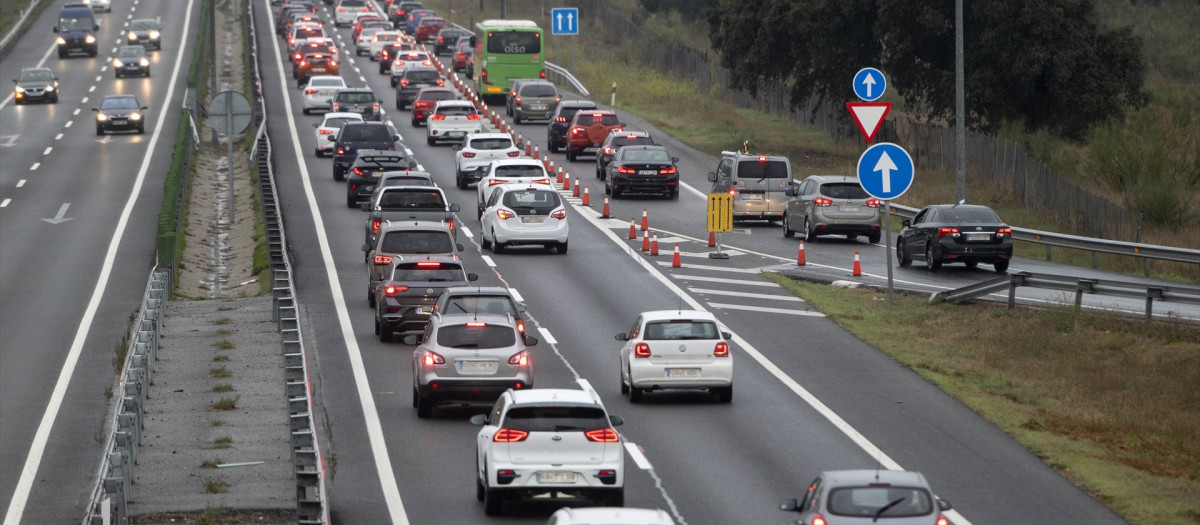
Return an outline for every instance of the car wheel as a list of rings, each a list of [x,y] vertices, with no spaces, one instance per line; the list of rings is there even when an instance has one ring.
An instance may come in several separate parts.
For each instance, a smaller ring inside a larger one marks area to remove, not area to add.
[[[431,146],[435,146],[436,144],[436,140],[431,136],[427,136],[427,145]]]
[[[554,141],[548,138],[547,143],[547,150],[552,153],[553,153],[557,152],[557,148],[555,146]]]
[[[624,377],[619,377],[620,393],[623,395],[627,395],[630,393],[630,389],[629,384],[627,384]]]
[[[614,185],[613,185],[611,189],[611,196],[613,199],[617,199],[621,194],[622,192],[618,186]]]
[[[1001,274],[1005,273],[1009,267],[1010,260],[1004,259],[1006,260],[999,260],[994,263],[994,268],[997,273]]]
[[[51,99],[51,103],[58,103],[59,99],[57,95],[56,95]]]
[[[493,253],[498,254],[502,253],[507,245],[497,240],[494,230],[492,232],[492,249]]]
[[[418,403],[419,393],[416,385],[414,384],[412,388],[412,396],[411,394],[413,408],[418,408]]]
[[[61,58],[67,58],[69,54],[61,50],[58,53],[58,57]]]
[[[391,327],[381,322],[380,325],[379,338],[381,342],[392,342],[393,338],[393,331]]]
[[[896,247],[897,255],[898,265],[902,267],[906,267],[910,265],[912,261],[907,252],[905,248],[905,244],[903,239],[899,239]]]
[[[877,244],[880,242],[882,235],[881,233],[873,233],[868,235],[868,242],[871,244]]]
[[[395,103],[395,107],[397,110],[401,110],[404,108],[403,107],[399,100],[396,100]],[[396,84],[393,84],[393,88],[395,85]]]
[[[565,241],[556,245],[556,250],[558,254],[562,255],[568,253],[568,243],[569,242]]]
[[[576,158],[576,155],[573,150],[569,149],[566,152],[566,157],[569,163],[570,162],[575,162]]]
[[[138,134],[144,134],[145,130],[144,131],[144,126],[139,126],[138,130],[137,131]]]
[[[421,419],[426,419],[432,417],[433,405],[433,401],[427,396],[421,396],[418,390],[416,399],[417,407],[417,416]]]
[[[788,238],[794,238],[796,232],[790,228],[790,220],[789,215],[785,213],[783,217],[782,226],[783,237]]]
[[[348,195],[346,200],[348,209],[349,208],[357,208],[358,206],[356,199],[353,195]]]
[[[675,189],[669,190],[667,195],[667,199],[672,200],[677,200],[679,195],[678,189],[677,188]]]
[[[458,188],[464,190],[468,189],[468,184],[464,175],[460,172],[456,174],[456,184]]]
[[[344,172],[341,171],[335,167],[333,171],[333,177],[335,181],[344,181]]]
[[[713,393],[717,395],[719,402],[724,403],[729,403],[732,401],[732,397],[733,393],[732,386],[724,387],[713,389]]]
[[[367,299],[369,307],[375,308],[376,304],[376,300],[374,295],[372,291],[368,288],[368,294]],[[377,322],[377,328],[375,333],[378,334],[378,319]]]
[[[485,236],[481,234],[480,242],[481,248],[482,249],[490,249],[492,244]]]
[[[630,384],[628,393],[629,397],[629,401],[632,403],[640,403],[642,400],[644,389],[635,386]]]
[[[600,498],[596,498],[609,507],[624,507],[624,489],[617,489],[615,490],[606,491],[606,494],[602,494]]]
[[[121,78],[121,74],[119,70],[114,70],[114,78],[118,78],[117,79]]]
[[[485,487],[484,492],[484,500],[485,514],[490,516],[499,515],[501,512],[501,508],[503,501],[503,496],[501,490],[491,489]]]
[[[378,320],[376,319],[374,323],[374,335],[378,335],[380,331],[380,324]]]
[[[311,113],[311,109],[306,107],[307,108],[303,108],[302,113],[305,115],[310,115]]]
[[[412,127],[420,127],[420,121],[415,118],[415,117],[410,120]]]
[[[476,497],[478,501],[484,501],[485,497],[485,491],[482,480],[479,477],[478,473],[479,469],[477,463],[476,472]]]
[[[817,235],[806,217],[804,223],[803,236],[807,242],[813,242],[817,240]]]
[[[104,128],[100,127],[102,126],[97,126],[96,129],[96,135],[104,135]]]
[[[932,272],[938,270],[942,265],[942,261],[934,256],[933,243],[927,242],[925,256],[925,261],[927,266],[927,270]]]

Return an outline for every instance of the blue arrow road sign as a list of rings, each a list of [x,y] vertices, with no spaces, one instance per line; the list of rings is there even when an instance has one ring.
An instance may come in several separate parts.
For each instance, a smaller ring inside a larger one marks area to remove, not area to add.
[[[853,86],[856,96],[864,101],[868,102],[877,100],[882,96],[886,89],[886,80],[883,74],[878,70],[874,68],[867,67],[860,70],[855,76],[853,80]]]
[[[914,167],[912,159],[906,150],[900,146],[890,143],[881,143],[869,147],[861,156],[858,163],[857,171],[861,186],[870,195],[882,200],[889,200],[899,197],[911,187],[914,176]]]
[[[579,16],[577,8],[553,8],[551,12],[552,30],[552,35],[579,35]]]

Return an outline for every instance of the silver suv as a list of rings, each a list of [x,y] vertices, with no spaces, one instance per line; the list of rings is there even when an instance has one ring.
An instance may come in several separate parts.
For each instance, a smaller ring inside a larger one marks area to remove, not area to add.
[[[709,181],[713,183],[711,193],[730,193],[733,197],[733,220],[759,219],[773,222],[782,220],[788,197],[785,192],[793,184],[792,171],[789,160],[782,156],[739,152],[723,151],[717,170],[708,174]]]
[[[791,197],[787,204],[782,226],[784,237],[790,238],[799,233],[806,241],[815,241],[818,236],[833,234],[846,235],[848,239],[854,240],[860,235],[865,235],[872,244],[878,243],[881,238],[880,208],[882,204],[880,200],[870,196],[862,187],[857,177],[834,175],[814,175],[787,189],[786,194]]]

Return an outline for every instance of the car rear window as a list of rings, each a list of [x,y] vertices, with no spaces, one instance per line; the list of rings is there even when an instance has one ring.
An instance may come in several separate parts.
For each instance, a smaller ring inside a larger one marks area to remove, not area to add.
[[[393,231],[385,234],[381,244],[380,251],[384,253],[406,253],[415,254],[450,253],[454,251],[454,246],[449,233],[441,231]]]
[[[501,295],[472,295],[470,296],[458,296],[450,298],[447,302],[443,313],[447,314],[464,313],[491,313],[495,314],[517,316],[517,312],[513,308],[511,299],[507,296]]]
[[[406,73],[406,79],[417,81],[436,81],[439,76],[438,71],[428,70],[411,70]]]
[[[339,136],[339,140],[346,141],[358,141],[387,142],[391,142],[391,134],[386,126],[368,125],[347,125]]]
[[[827,500],[830,513],[838,515],[872,518],[883,508],[889,506],[879,517],[909,517],[930,515],[933,510],[931,497],[927,491],[921,488],[897,487],[848,487],[832,489]]]
[[[557,96],[557,91],[552,85],[539,84],[537,85],[529,85],[521,88],[520,95],[524,97],[553,97]]]
[[[517,190],[510,191],[503,196],[502,201],[504,205],[517,211],[522,210],[535,210],[544,214],[547,214],[560,206],[561,202],[557,191],[539,190]]]
[[[337,101],[341,102],[360,103],[366,103],[375,102],[375,98],[372,92],[339,92],[337,95]]]
[[[337,78],[314,78],[310,80],[312,87],[325,87],[344,86],[344,81]]]
[[[444,326],[439,329],[437,335],[437,344],[444,347],[456,348],[482,349],[511,347],[516,343],[515,331],[512,326],[504,325],[492,325],[474,326],[470,324]]]
[[[306,55],[303,60],[310,64],[317,65],[323,65],[327,64],[332,58],[327,56],[321,55]],[[327,84],[330,85],[342,85],[334,82],[334,84]]]
[[[599,124],[606,126],[614,126],[619,125],[619,121],[616,115],[606,114],[594,115],[596,114],[579,113],[575,117],[577,125],[588,126]]]
[[[748,160],[739,162],[738,169],[738,174],[740,178],[746,179],[750,178],[754,179],[771,178],[785,178],[789,177],[789,171],[787,162],[776,160],[767,160],[763,161],[755,160]]]
[[[453,92],[439,90],[437,91],[428,91],[418,97],[421,100],[452,100],[456,98]]]
[[[380,199],[380,206],[386,208],[425,209],[441,210],[445,209],[445,202],[441,193],[435,191],[419,190],[394,190],[385,192]]]
[[[820,186],[820,193],[828,197],[843,199],[866,199],[871,197],[858,183],[831,183]]]
[[[484,138],[482,139],[474,139],[470,141],[469,146],[471,149],[480,150],[499,150],[506,149],[512,146],[512,141],[508,138]]]
[[[611,145],[615,147],[630,145],[653,145],[654,141],[650,137],[644,136],[635,136],[631,137],[627,135],[612,136]]]
[[[699,339],[719,339],[719,332],[715,323],[704,320],[672,320],[668,321],[648,322],[642,335],[644,340],[676,340]]]
[[[451,106],[444,106],[437,108],[436,113],[440,115],[454,116],[458,116],[475,114],[476,110],[473,106],[465,105],[453,105]]]
[[[657,149],[632,149],[621,152],[623,161],[638,162],[659,162],[666,163],[672,161],[666,151]]]
[[[437,282],[465,281],[465,275],[461,266],[453,263],[416,262],[399,264],[394,269],[391,281],[414,281]]]
[[[507,165],[503,166],[497,166],[494,173],[495,177],[505,178],[506,177],[537,177],[546,175],[543,167],[535,165]]]
[[[574,107],[564,106],[560,114],[562,116],[569,121],[575,116],[575,114],[582,110],[595,109],[595,106],[589,107]]]
[[[344,0],[338,5],[345,7],[361,7],[366,5],[365,0]]]
[[[573,430],[586,431],[601,429],[610,427],[604,411],[598,407],[576,406],[522,406],[512,408],[507,412],[503,425],[506,428],[531,432],[544,431],[548,432]]]
[[[941,221],[952,224],[977,223],[997,223],[1002,222],[996,213],[990,209],[986,208],[950,208],[939,210],[937,219]]]
[[[331,118],[326,120],[324,126],[332,128],[339,129],[343,126],[348,122],[361,122],[361,119],[350,118],[340,117],[335,118]]]
[[[540,53],[541,38],[539,33],[528,31],[493,31],[487,41],[487,52],[499,54],[533,54]]]

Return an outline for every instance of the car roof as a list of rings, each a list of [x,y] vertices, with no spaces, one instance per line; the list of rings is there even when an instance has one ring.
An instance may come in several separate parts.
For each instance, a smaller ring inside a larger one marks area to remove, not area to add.
[[[419,65],[415,65],[407,68],[406,67],[405,74],[406,75],[410,73],[419,71],[423,72],[432,71],[436,73],[438,72],[434,67],[430,66]]]
[[[372,93],[373,95],[373,90],[369,88],[359,87],[347,87],[338,89],[335,94],[346,93]]]
[[[964,209],[984,209],[988,210],[993,211],[990,207],[982,205],[968,204],[939,204],[926,207],[928,208],[933,208],[941,210],[944,209],[953,209],[957,208]]]
[[[467,107],[474,108],[474,104],[472,102],[464,100],[438,100],[435,104],[435,108],[456,106],[463,107]]]
[[[805,178],[805,180],[812,179],[822,184],[829,183],[859,183],[858,176],[827,174],[829,175],[821,174],[819,175],[812,175]]]
[[[697,310],[686,310],[672,309],[670,310],[659,310],[642,312],[641,315],[645,321],[652,321],[676,319],[703,319],[717,322],[715,316],[709,312]]]
[[[519,183],[508,183],[494,186],[489,190],[493,192],[498,191],[504,192],[519,191],[541,191],[557,193],[557,191],[551,186],[541,184]]]
[[[822,472],[822,476],[832,487],[845,486],[866,485],[872,483],[888,483],[894,485],[927,487],[929,486],[923,475],[918,472],[889,470],[883,469],[876,470],[866,469],[856,470],[826,471]]]
[[[499,159],[491,161],[490,167],[511,166],[527,166],[532,165],[544,167],[543,162],[527,157],[515,158]]]
[[[538,404],[570,404],[591,405],[603,408],[602,403],[590,392],[578,389],[542,388],[523,390],[508,390],[513,400],[513,405]]]
[[[454,91],[450,88],[442,86],[429,86],[421,88],[418,92],[418,97],[425,93],[430,92],[447,92],[454,93]]]
[[[458,256],[454,255],[423,254],[418,256],[410,255],[405,255],[394,257],[391,265],[392,269],[399,265],[430,261],[431,262],[437,262],[445,264],[455,264],[464,269],[463,262]]]
[[[511,136],[507,133],[491,132],[483,132],[479,133],[474,133],[469,135],[467,139],[486,139],[507,138],[511,140]]]
[[[564,523],[576,525],[593,525],[597,524],[610,525],[674,525],[674,522],[666,512],[660,509],[646,509],[622,507],[600,507],[580,508],[564,507],[553,513],[561,518],[557,523]]]

